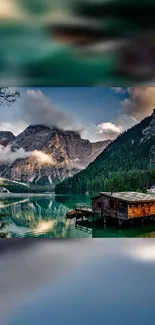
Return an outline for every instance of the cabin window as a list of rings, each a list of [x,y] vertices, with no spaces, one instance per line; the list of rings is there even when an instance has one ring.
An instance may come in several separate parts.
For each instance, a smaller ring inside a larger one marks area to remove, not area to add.
[[[101,208],[101,202],[98,202],[98,208]]]
[[[114,209],[114,200],[110,200],[110,209]]]

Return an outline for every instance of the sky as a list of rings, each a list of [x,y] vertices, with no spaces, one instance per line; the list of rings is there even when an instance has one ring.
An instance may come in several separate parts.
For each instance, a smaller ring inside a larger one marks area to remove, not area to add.
[[[12,105],[8,107],[5,103],[0,106],[1,117],[0,124],[0,130],[5,131],[11,131],[16,135],[22,132],[28,126],[32,124],[43,124],[50,127],[55,126],[59,128],[78,131],[81,135],[81,137],[89,140],[93,142],[102,140],[113,139],[117,137],[120,133],[134,125],[140,121],[146,116],[151,114],[155,105],[155,87],[137,87],[133,88],[111,87],[49,87],[47,88],[19,88],[20,96],[19,100]],[[14,88],[10,88],[9,91],[13,92]]]

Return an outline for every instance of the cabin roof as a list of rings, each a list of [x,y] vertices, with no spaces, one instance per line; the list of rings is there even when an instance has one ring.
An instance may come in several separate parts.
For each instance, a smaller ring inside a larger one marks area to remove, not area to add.
[[[114,198],[117,199],[131,203],[150,202],[155,202],[155,195],[153,194],[142,193],[134,192],[115,192],[111,194],[111,192],[100,192],[100,195],[105,196],[110,198]]]
[[[155,187],[155,185],[153,185],[149,188],[152,189],[154,189]]]
[[[90,198],[92,199],[96,199],[101,197],[101,195],[99,194]]]

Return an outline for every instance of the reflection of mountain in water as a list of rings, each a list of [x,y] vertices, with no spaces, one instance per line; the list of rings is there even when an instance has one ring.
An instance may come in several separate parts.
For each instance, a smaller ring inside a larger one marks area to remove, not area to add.
[[[6,204],[6,200],[1,201],[1,213],[8,215],[7,220],[11,224],[6,228],[6,232],[13,233],[13,236],[34,236],[46,234],[52,237],[69,237],[70,223],[66,219],[66,214],[69,210],[64,205],[59,203],[54,200],[54,198],[48,197],[39,198],[35,197],[30,197],[21,201],[20,199],[18,203],[12,199],[11,202]],[[8,216],[11,215],[11,217]]]

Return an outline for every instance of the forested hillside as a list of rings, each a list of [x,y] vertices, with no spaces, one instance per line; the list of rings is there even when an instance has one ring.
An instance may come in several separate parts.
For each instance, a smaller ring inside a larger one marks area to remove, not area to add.
[[[52,185],[45,186],[32,184],[26,184],[21,182],[8,180],[9,179],[0,178],[0,191],[1,193],[1,188],[3,188],[7,190],[12,193],[37,193],[52,192],[54,191],[54,187],[52,187]]]
[[[135,191],[139,189],[142,190],[151,186],[155,181],[155,110],[151,116],[147,117],[138,124],[123,133],[106,148],[97,158],[94,162],[89,165],[86,169],[56,186],[56,193],[84,193],[88,191],[91,193],[95,193],[99,191],[109,191],[112,189],[115,191],[122,191],[131,190]]]

